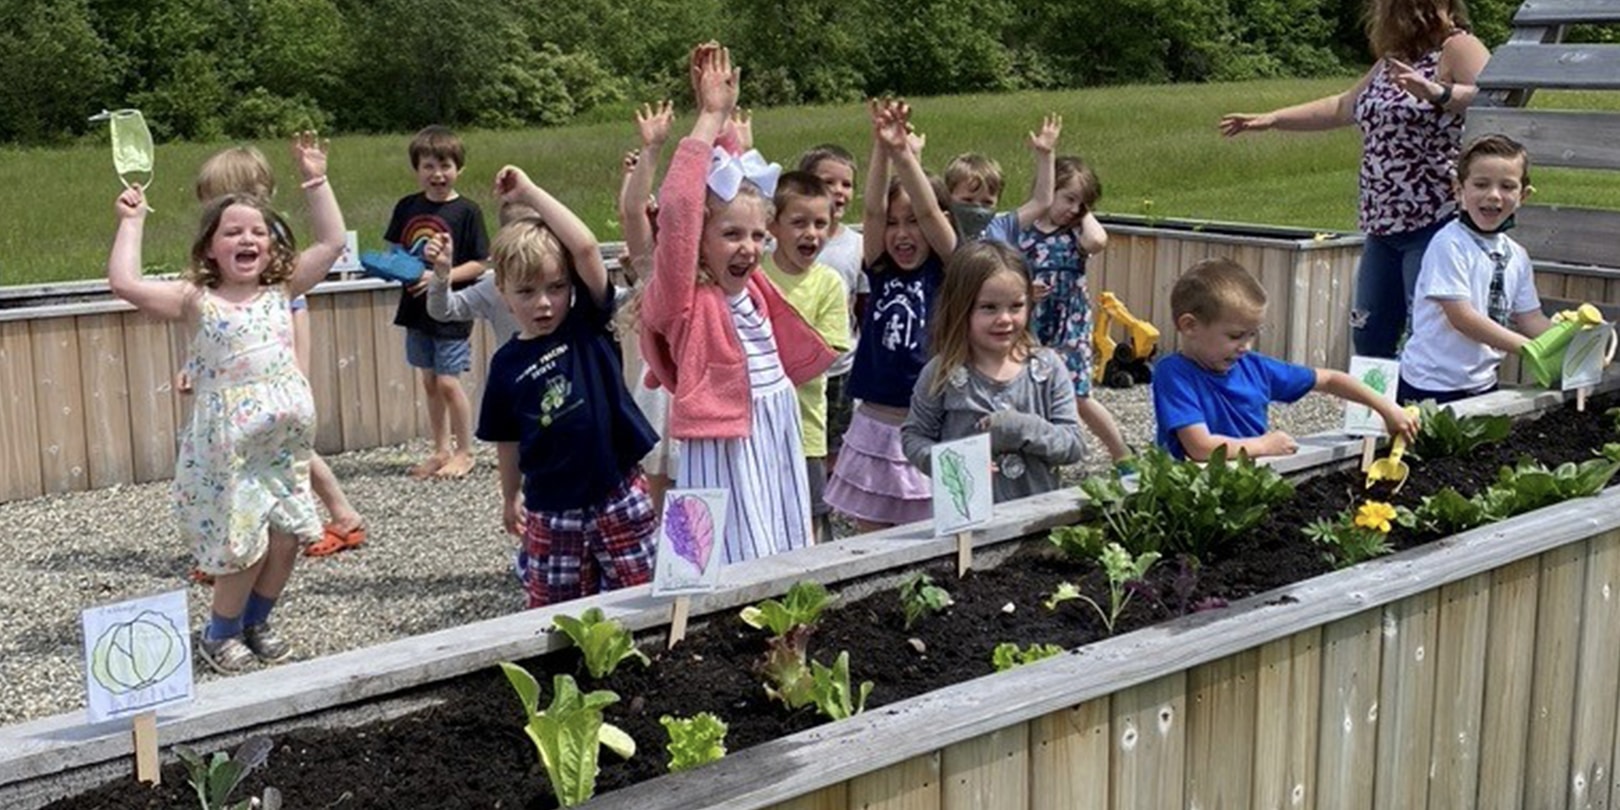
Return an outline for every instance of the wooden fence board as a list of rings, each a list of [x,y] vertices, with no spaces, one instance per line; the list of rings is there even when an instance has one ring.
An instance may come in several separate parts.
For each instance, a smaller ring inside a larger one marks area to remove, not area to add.
[[[1259,649],[1256,673],[1257,703],[1254,749],[1253,807],[1263,810],[1307,810],[1316,806],[1314,790],[1319,699],[1321,682],[1320,629],[1313,629],[1268,643]]]
[[[1378,713],[1382,610],[1368,610],[1325,626],[1322,633],[1319,754],[1317,770],[1317,806],[1325,810],[1371,810],[1374,797],[1374,770],[1378,737]]]
[[[1379,714],[1375,793],[1375,807],[1421,807],[1426,806],[1435,693],[1434,658],[1439,610],[1438,590],[1432,590],[1387,606],[1384,612],[1382,666],[1379,688]]]
[[[1256,345],[1256,350],[1275,357],[1294,357],[1294,348],[1291,342],[1291,324],[1302,317],[1303,309],[1295,309],[1291,271],[1294,265],[1293,257],[1277,250],[1263,247],[1258,249],[1258,269],[1245,265],[1251,272],[1256,274],[1267,293],[1268,305]]]
[[[0,322],[0,438],[0,502],[37,497],[44,492],[35,386],[32,340],[28,322]]]
[[[173,475],[176,450],[176,427],[174,419],[173,361],[171,357],[167,324],[138,312],[129,312],[123,318],[124,358],[129,394],[129,421],[133,429],[131,437],[133,482],[141,483],[165,479]]]
[[[1031,810],[1074,810],[1078,808],[1106,808],[1108,804],[1110,760],[1110,699],[1105,696],[1072,708],[1048,714],[1030,721]]]
[[[311,335],[310,362],[306,374],[309,378],[315,399],[317,416],[315,447],[320,454],[335,454],[344,451],[342,428],[343,415],[340,402],[339,363],[340,347],[337,340],[334,312],[337,296],[311,296],[308,309]]]
[[[1029,723],[1019,723],[973,739],[948,746],[941,753],[941,810],[1028,810],[1030,792]]]
[[[1257,687],[1260,650],[1250,650],[1190,669],[1187,681],[1187,754],[1185,800],[1188,806],[1209,810],[1246,810],[1252,806],[1255,747],[1250,743],[1256,735]]]
[[[1140,317],[1150,318],[1154,324],[1166,324],[1174,322],[1171,312],[1171,293],[1177,280],[1189,264],[1185,255],[1194,244],[1180,239],[1161,239],[1158,245],[1151,298],[1151,308],[1140,312],[1132,311]]]
[[[846,783],[840,783],[774,806],[771,810],[845,810],[848,806],[848,788]]]
[[[177,384],[177,374],[185,369],[191,354],[191,344],[195,330],[183,321],[164,321],[170,348],[169,354],[171,365],[168,371],[172,385]],[[193,396],[177,394],[171,401],[174,422],[178,432],[189,424]]]
[[[379,405],[380,443],[391,445],[403,443],[417,437],[417,396],[421,386],[417,373],[406,361],[405,330],[392,324],[392,317],[377,317],[391,311],[391,307],[397,305],[398,294],[391,290],[371,292],[374,330],[373,338],[376,355],[376,383],[379,390]],[[481,362],[483,356],[473,352],[474,365]]]
[[[1434,651],[1436,692],[1429,764],[1430,782],[1428,800],[1430,810],[1473,808],[1479,778],[1480,731],[1491,598],[1491,575],[1482,574],[1440,589],[1439,639]]]
[[[1579,660],[1575,681],[1574,728],[1571,763],[1574,771],[1569,783],[1569,806],[1573,808],[1607,808],[1611,806],[1612,762],[1614,757],[1617,687],[1620,682],[1620,597],[1620,533],[1611,533],[1590,540],[1583,612],[1580,622]]]
[[[1612,267],[1620,264],[1620,242],[1616,241],[1615,234],[1620,232],[1620,212],[1564,206],[1549,206],[1528,205],[1520,208],[1516,216],[1517,227],[1513,237],[1522,244],[1530,255],[1541,261],[1561,262],[1576,265],[1599,265]]]
[[[1583,604],[1588,542],[1578,542],[1543,553],[1538,608],[1523,803],[1524,808],[1563,807],[1571,775],[1572,720],[1571,716],[1580,645],[1580,621]]]
[[[344,447],[364,447],[377,446],[379,436],[376,356],[373,337],[373,307],[369,295],[344,297],[333,311],[334,331],[341,352],[338,359],[339,404]]]
[[[98,488],[134,481],[130,414],[131,408],[129,386],[125,364],[125,347],[121,312],[80,316],[76,319],[81,351],[81,381],[84,403],[84,421],[87,443],[93,450],[88,456],[89,487]]]
[[[916,757],[876,772],[856,777],[848,782],[848,807],[852,810],[941,810],[940,755],[935,753]]]
[[[1540,559],[1525,559],[1491,572],[1491,589],[1481,733],[1478,806],[1484,810],[1509,810],[1517,807],[1524,788],[1524,769],[1529,725],[1540,581]]]
[[[1541,44],[1529,45],[1509,42],[1495,50],[1489,62],[1478,78],[1478,84],[1484,91],[1519,88],[1612,90],[1620,84],[1620,46],[1595,44]]]
[[[1182,671],[1115,693],[1112,699],[1111,730],[1114,736],[1113,758],[1111,771],[1112,807],[1118,810],[1137,808],[1169,808],[1183,806],[1183,781],[1185,754],[1186,674]]]
[[[1620,115],[1602,112],[1534,110],[1486,107],[1470,108],[1467,118],[1465,138],[1488,133],[1507,135],[1523,144],[1530,154],[1532,164],[1538,169],[1545,166],[1591,169],[1620,169]]]
[[[41,477],[45,493],[59,493],[84,490],[89,484],[78,334],[74,318],[53,318],[34,321],[31,327],[33,359],[36,383],[35,393],[41,449]]]

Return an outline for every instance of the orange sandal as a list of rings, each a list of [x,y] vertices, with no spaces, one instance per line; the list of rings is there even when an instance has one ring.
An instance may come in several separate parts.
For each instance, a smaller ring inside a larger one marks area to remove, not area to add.
[[[325,526],[322,539],[307,547],[304,552],[305,556],[312,557],[328,556],[341,551],[359,547],[365,542],[367,535],[365,526],[359,526],[345,532],[335,524]]]

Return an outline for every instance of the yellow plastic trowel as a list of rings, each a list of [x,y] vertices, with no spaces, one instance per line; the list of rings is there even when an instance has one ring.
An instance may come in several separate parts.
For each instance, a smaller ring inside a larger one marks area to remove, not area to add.
[[[1402,434],[1392,438],[1389,456],[1374,461],[1367,469],[1366,487],[1371,488],[1377,481],[1390,481],[1396,484],[1395,491],[1398,491],[1408,477],[1409,467],[1403,459],[1406,448],[1406,439]],[[1418,410],[1415,406],[1408,406],[1404,409],[1410,415],[1416,417]]]

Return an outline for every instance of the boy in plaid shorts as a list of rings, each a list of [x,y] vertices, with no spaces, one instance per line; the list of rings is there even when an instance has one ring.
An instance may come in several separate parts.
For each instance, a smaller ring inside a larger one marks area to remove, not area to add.
[[[656,518],[639,463],[658,439],[625,387],[610,333],[613,294],[594,236],[583,222],[514,166],[497,173],[495,194],[505,203],[527,205],[539,218],[520,218],[502,227],[491,248],[496,286],[518,321],[520,332],[493,355],[481,407],[477,438],[497,444],[504,525],[508,532],[522,537],[526,556],[524,576],[528,608],[539,607],[595,593],[600,585],[608,590],[650,582]],[[449,246],[441,241],[429,246],[430,261],[449,261]]]

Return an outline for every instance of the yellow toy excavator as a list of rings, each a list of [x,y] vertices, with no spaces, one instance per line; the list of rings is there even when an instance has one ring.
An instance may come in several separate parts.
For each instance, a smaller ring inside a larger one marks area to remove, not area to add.
[[[1093,384],[1125,389],[1134,384],[1150,382],[1152,375],[1150,361],[1155,353],[1160,333],[1154,325],[1134,316],[1112,292],[1103,292],[1099,295],[1093,330],[1094,357]],[[1120,344],[1111,337],[1112,320],[1118,320],[1127,332],[1126,343]]]

